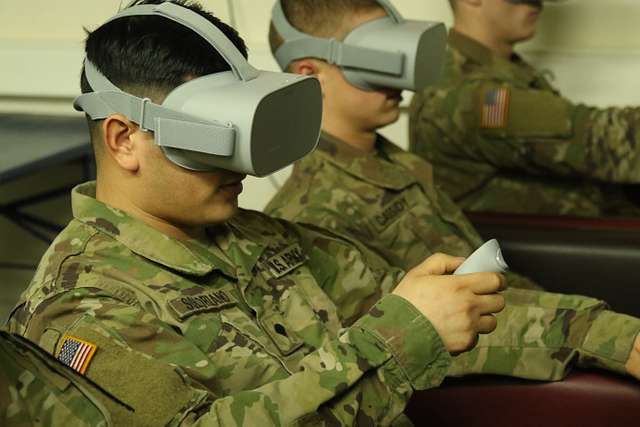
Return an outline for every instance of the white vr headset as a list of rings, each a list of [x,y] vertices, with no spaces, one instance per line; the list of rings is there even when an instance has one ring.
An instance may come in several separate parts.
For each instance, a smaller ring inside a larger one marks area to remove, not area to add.
[[[198,171],[209,171],[223,169],[259,176],[268,175],[292,163],[308,154],[316,147],[320,132],[322,112],[322,97],[319,83],[316,79],[297,75],[260,71],[251,66],[228,38],[213,24],[195,12],[170,2],[157,5],[140,5],[123,10],[106,22],[125,17],[148,15],[158,16],[171,20],[191,29],[211,44],[230,65],[231,71],[212,74],[193,79],[174,89],[160,105],[124,92],[108,80],[87,58],[84,62],[86,78],[94,92],[81,95],[74,102],[75,109],[86,113],[93,120],[100,120],[117,113],[125,115],[142,129],[154,132],[155,141],[172,162],[187,169]]]
[[[440,78],[445,59],[447,33],[444,23],[421,21],[405,20],[388,0],[377,0],[389,16],[362,24],[351,31],[343,42],[308,35],[293,27],[286,17],[280,0],[277,0],[272,11],[272,23],[284,42],[275,52],[275,58],[284,71],[292,61],[311,57],[324,60],[341,68],[346,78],[351,84],[366,90],[374,90],[378,88],[391,88],[416,91],[436,82]]]

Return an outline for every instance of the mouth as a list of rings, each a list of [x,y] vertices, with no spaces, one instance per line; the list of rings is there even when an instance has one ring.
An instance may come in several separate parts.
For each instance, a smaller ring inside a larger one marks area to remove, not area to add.
[[[237,178],[222,185],[219,188],[220,191],[232,196],[236,196],[242,193],[243,189],[243,185],[242,181],[246,178],[246,175],[243,175],[239,178]]]
[[[395,104],[399,104],[403,101],[402,92],[400,91],[388,91],[390,92],[386,92],[386,97],[387,101],[393,102]]]
[[[388,90],[390,91],[385,91],[385,92],[387,99],[392,100],[401,101],[402,99],[402,91],[396,90]]]

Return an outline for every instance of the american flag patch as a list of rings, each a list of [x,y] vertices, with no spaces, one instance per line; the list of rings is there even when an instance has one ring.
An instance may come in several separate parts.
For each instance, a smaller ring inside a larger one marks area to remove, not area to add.
[[[509,104],[510,90],[507,88],[500,88],[498,89],[493,89],[486,92],[483,100],[481,126],[483,128],[504,128],[507,124]]]
[[[64,335],[63,342],[57,357],[57,359],[81,374],[84,374],[96,350],[96,345],[69,335]]]

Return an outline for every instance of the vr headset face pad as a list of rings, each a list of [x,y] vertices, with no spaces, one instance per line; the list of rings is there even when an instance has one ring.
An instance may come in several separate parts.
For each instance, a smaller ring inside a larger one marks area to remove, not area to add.
[[[197,78],[182,85],[168,95],[162,106],[185,113],[195,118],[211,121],[212,116],[222,125],[232,124],[236,132],[236,143],[230,156],[213,156],[207,153],[207,146],[217,143],[211,139],[203,140],[196,135],[188,150],[172,148],[180,144],[164,138],[188,138],[192,136],[188,128],[180,135],[158,133],[157,142],[171,161],[190,170],[203,171],[220,168],[263,176],[283,168],[303,157],[315,148],[321,124],[322,102],[318,80],[296,75],[261,71],[259,77],[239,85],[235,76],[230,72],[218,73]],[[245,170],[248,163],[252,165],[252,171]],[[199,143],[206,145],[202,150],[198,150]]]
[[[402,73],[398,75],[341,67],[346,78],[351,84],[366,90],[374,90],[378,88],[392,88],[402,90],[419,90],[436,81],[440,78],[446,55],[446,45],[447,35],[445,25],[436,22],[404,20],[400,23],[395,22],[391,17],[386,17],[367,22],[357,27],[346,37],[343,43],[368,48],[373,48],[389,52],[400,52],[403,57]]]

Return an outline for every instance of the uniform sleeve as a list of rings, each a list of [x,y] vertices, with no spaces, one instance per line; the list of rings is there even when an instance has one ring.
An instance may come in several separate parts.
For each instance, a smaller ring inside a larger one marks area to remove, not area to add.
[[[97,348],[85,374],[133,411],[137,425],[197,425],[201,426],[288,425],[297,421],[307,421],[312,424],[353,425],[362,420],[370,419],[373,424],[388,424],[401,414],[413,389],[437,386],[445,375],[450,359],[438,335],[427,319],[401,297],[387,295],[351,326],[302,360],[299,370],[282,379],[265,384],[253,390],[245,390],[229,395],[220,395],[198,383],[199,369],[210,369],[213,377],[229,373],[218,372],[206,353],[171,326],[139,307],[126,304],[96,290],[74,289],[42,304],[26,329],[28,337],[54,353],[60,352],[60,337],[70,336],[94,344]]]
[[[640,108],[612,108],[600,109],[574,104],[552,91],[516,88],[508,85],[483,81],[472,81],[446,92],[442,91],[422,103],[421,111],[416,113],[415,139],[421,150],[434,150],[425,143],[418,143],[417,139],[448,137],[447,146],[441,144],[436,149],[458,158],[457,162],[464,162],[465,158],[484,162],[503,170],[515,170],[538,175],[551,174],[585,178],[614,183],[640,183]]]
[[[477,346],[471,351],[454,358],[449,375],[466,375],[474,373],[505,375],[534,380],[561,380],[573,366],[601,368],[626,375],[625,367],[640,329],[640,319],[608,310],[607,304],[601,300],[577,295],[569,295],[519,289],[509,289],[504,292],[507,308],[497,315],[498,328],[490,335],[481,335]]]
[[[566,295],[512,287],[504,292],[507,307],[497,315],[498,327],[492,334],[481,335],[478,345],[472,350],[453,359],[448,375],[493,374],[540,380],[558,380],[563,378],[572,366],[597,367],[624,374],[624,367],[640,329],[640,319],[610,311],[604,301],[577,295]],[[326,287],[327,291],[338,304],[356,299],[366,301],[366,289],[350,286],[353,282],[346,280],[341,288]],[[342,259],[341,251],[348,255],[346,248],[329,248],[337,259]],[[516,283],[523,288],[529,287],[529,282],[515,275]],[[354,264],[348,269],[360,276],[364,273]],[[327,243],[322,243],[322,238],[316,238],[319,247],[327,247]]]

